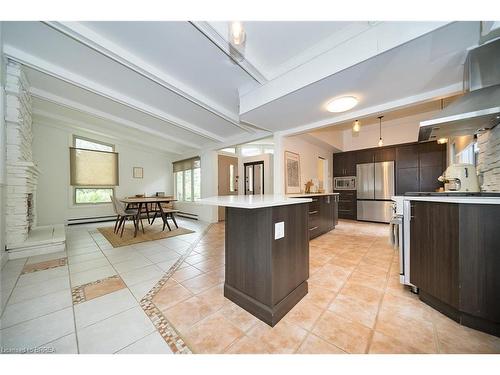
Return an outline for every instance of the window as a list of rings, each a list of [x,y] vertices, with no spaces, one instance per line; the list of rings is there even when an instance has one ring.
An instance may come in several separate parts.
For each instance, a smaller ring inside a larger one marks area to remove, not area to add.
[[[70,148],[70,183],[74,188],[74,203],[78,205],[83,204],[88,204],[111,203],[110,196],[114,195],[114,186],[118,185],[118,154],[114,152],[114,146],[112,145],[76,136],[74,136],[73,148]]]
[[[200,157],[175,162],[173,164],[174,177],[175,185],[175,195],[177,200],[182,201],[194,201],[201,198],[201,178]]]

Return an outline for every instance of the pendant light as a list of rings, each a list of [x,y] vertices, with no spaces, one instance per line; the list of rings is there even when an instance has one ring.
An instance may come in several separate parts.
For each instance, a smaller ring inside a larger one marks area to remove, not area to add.
[[[359,132],[360,130],[360,124],[359,120],[355,120],[353,126],[353,132]]]
[[[381,133],[381,129],[382,119],[384,116],[380,116],[378,117],[379,121],[379,137],[378,146],[381,147],[383,146],[383,142]]]

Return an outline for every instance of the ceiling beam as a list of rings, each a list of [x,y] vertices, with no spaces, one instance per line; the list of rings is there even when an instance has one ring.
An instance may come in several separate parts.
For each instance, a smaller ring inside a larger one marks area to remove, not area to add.
[[[231,113],[230,111],[194,90],[178,80],[153,66],[149,64],[141,58],[131,52],[107,39],[101,35],[86,27],[77,22],[63,22],[43,21],[46,25],[110,59],[122,65],[136,73],[150,80],[164,88],[180,96],[194,104],[208,111],[226,121],[246,131],[252,132],[252,129],[247,127],[239,121],[238,114]]]
[[[168,135],[163,132],[157,131],[131,121],[93,108],[56,95],[35,87],[33,87],[29,90],[32,96],[67,108],[99,118],[103,120],[109,121],[141,131],[163,139],[189,147],[200,149],[200,145],[171,136]]]
[[[5,56],[26,66],[73,85],[80,88],[98,95],[168,123],[213,141],[222,142],[225,138],[197,126],[179,118],[171,115],[159,109],[125,95],[82,76],[69,71],[59,66],[18,49],[7,44],[3,46]]]
[[[238,59],[234,58],[231,51],[229,42],[212,27],[208,22],[204,21],[191,21],[190,24],[195,28],[234,62],[238,66],[247,74],[253,79],[260,84],[266,83],[269,80],[253,65],[242,55],[243,59],[240,62]]]

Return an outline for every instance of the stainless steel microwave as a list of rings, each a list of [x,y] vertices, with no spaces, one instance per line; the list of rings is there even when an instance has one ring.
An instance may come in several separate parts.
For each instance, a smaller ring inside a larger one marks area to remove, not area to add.
[[[356,177],[354,176],[349,176],[347,177],[335,177],[334,180],[334,190],[356,190]]]

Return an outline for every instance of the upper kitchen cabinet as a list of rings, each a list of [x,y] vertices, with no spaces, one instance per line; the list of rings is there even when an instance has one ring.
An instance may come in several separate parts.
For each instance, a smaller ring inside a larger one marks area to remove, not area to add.
[[[412,145],[398,146],[396,150],[397,169],[410,168],[418,168],[418,156],[419,152],[417,144],[410,144]]]
[[[333,154],[333,171],[334,177],[345,176],[356,176],[356,156],[354,152],[347,152],[343,153]]]
[[[355,156],[356,164],[373,163],[374,159],[374,151],[373,149],[370,149],[366,150],[355,151]]]
[[[396,148],[394,147],[386,147],[375,150],[374,157],[375,162],[395,161],[396,159]]]

